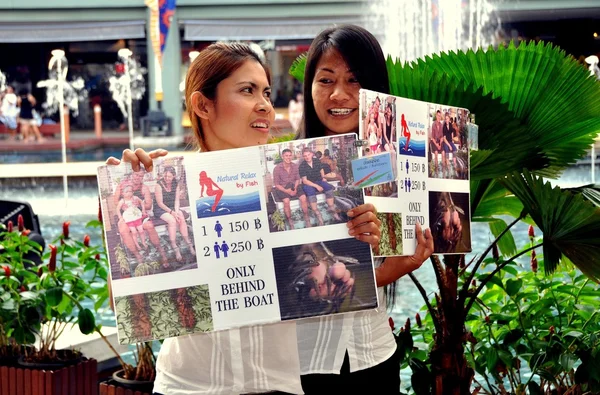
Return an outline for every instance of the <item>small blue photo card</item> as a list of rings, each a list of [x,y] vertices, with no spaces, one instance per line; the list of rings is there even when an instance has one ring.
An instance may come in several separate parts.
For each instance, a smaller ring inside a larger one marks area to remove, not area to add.
[[[351,163],[352,171],[354,182],[352,185],[353,187],[362,188],[391,182],[396,180],[394,161],[391,153],[386,152],[384,153],[363,157],[353,160]]]

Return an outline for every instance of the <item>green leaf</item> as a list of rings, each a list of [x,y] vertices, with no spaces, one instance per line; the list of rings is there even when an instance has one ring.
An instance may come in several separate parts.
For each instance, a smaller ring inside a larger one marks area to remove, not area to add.
[[[544,238],[543,244],[544,266],[546,274],[554,273],[563,254],[585,274],[596,282],[600,282],[600,236],[600,210],[584,199],[581,195],[562,190],[558,187],[552,187],[550,183],[524,169],[522,173],[513,173],[502,180],[503,184],[523,203],[525,211],[529,214],[543,234]]]
[[[46,292],[46,301],[48,305],[48,306],[53,307],[57,306],[62,301],[63,297],[63,289],[59,287],[53,287],[55,288],[48,289]]]
[[[37,293],[29,291],[23,291],[25,292],[21,292],[20,295],[23,301],[36,299],[38,295]]]
[[[533,381],[529,381],[528,386],[528,388],[530,395],[543,395],[543,393],[538,383],[537,383]]]
[[[467,108],[476,115],[476,121],[479,126],[479,149],[490,152],[486,159],[473,162],[477,165],[472,168],[471,179],[498,178],[504,174],[526,168],[549,177],[557,177],[561,170],[574,163],[585,154],[600,129],[600,99],[600,86],[576,60],[557,47],[542,42],[516,45],[511,42],[509,46],[485,50],[443,53],[405,64],[387,59],[392,94],[414,99]]]
[[[292,64],[289,70],[289,74],[303,84],[304,80],[304,77],[306,65],[307,57],[307,53],[303,53],[296,58]]]
[[[95,327],[95,319],[93,314],[91,310],[87,309],[80,310],[78,316],[78,323],[80,331],[84,334],[89,334],[93,332]]]
[[[560,356],[559,362],[563,369],[567,372],[572,371],[574,364],[578,361],[578,357],[570,353],[565,353],[561,355]]]
[[[489,348],[488,351],[486,355],[486,365],[489,372],[494,373],[497,364],[499,359],[497,350],[494,348]]]
[[[523,282],[521,279],[508,279],[506,282],[506,291],[508,295],[512,297],[518,293],[522,286]]]
[[[499,239],[498,244],[499,249],[503,256],[507,257],[515,255],[517,251],[517,248],[511,231],[509,230]],[[496,238],[506,229],[508,225],[503,219],[497,219],[489,223],[490,230],[495,238]]]

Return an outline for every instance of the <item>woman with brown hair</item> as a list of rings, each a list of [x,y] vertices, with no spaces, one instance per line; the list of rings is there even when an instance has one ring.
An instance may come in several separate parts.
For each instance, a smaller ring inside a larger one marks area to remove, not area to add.
[[[281,323],[171,338],[164,341],[157,362],[157,373],[154,392],[164,394],[191,394],[302,393],[295,322]],[[213,151],[265,144],[275,115],[270,99],[271,88],[269,71],[256,53],[247,45],[235,43],[230,44],[216,43],[203,50],[190,67],[186,81],[186,103],[197,143],[201,151]],[[353,209],[355,218],[363,226],[358,230],[351,224],[348,229],[359,239],[364,231],[370,234],[366,238],[378,243],[380,233],[378,224],[363,217],[365,212],[373,209],[372,205],[364,205]],[[167,154],[166,150],[158,150],[147,153],[140,149],[133,152],[125,149],[121,161],[131,162],[134,171],[138,171],[142,163],[148,171],[152,171],[152,160]],[[120,160],[110,157],[106,164],[118,165]]]

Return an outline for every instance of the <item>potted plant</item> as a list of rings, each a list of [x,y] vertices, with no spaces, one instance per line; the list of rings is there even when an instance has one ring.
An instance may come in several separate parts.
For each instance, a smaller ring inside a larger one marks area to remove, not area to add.
[[[73,240],[69,235],[69,222],[63,223],[63,233],[54,242],[38,264],[26,258],[32,250],[41,256],[40,245],[28,239],[28,230],[22,228],[22,221],[19,217],[17,230],[11,223],[0,229],[3,248],[0,252],[0,263],[4,275],[0,283],[0,298],[2,302],[0,316],[1,349],[4,355],[11,355],[12,359],[0,367],[0,377],[9,377],[1,384],[9,388],[30,388],[34,394],[58,394],[74,389],[81,389],[85,393],[95,393],[97,389],[97,361],[87,359],[77,350],[56,350],[56,342],[69,324],[77,325],[82,333],[100,332],[91,309],[84,307],[83,302],[98,308],[107,300],[106,279],[106,261],[100,248],[90,245],[90,237],[86,235],[82,241]],[[92,221],[88,226],[100,226],[99,221]],[[37,337],[37,347],[33,346]]]

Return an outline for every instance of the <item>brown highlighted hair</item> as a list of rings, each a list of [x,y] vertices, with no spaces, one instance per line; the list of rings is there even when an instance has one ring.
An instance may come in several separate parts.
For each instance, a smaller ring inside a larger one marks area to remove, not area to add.
[[[194,92],[201,92],[208,100],[216,101],[216,90],[219,83],[227,78],[247,61],[252,60],[258,62],[263,68],[267,76],[267,80],[271,83],[271,77],[269,69],[261,60],[259,56],[249,45],[242,43],[229,43],[217,42],[202,50],[190,66],[186,78],[185,90],[186,106],[198,148],[203,150],[206,149],[204,142],[204,135],[199,117],[195,113],[192,104],[192,96]]]

